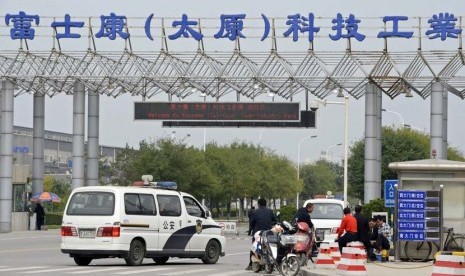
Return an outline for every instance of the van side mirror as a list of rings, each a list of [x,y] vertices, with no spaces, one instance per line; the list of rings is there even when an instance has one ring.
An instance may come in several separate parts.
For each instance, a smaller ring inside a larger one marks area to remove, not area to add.
[[[208,210],[206,210],[205,213],[206,218],[212,217],[211,216],[211,212]]]

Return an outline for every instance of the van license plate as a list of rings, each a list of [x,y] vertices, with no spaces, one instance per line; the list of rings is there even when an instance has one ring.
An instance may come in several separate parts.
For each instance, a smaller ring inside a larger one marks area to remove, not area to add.
[[[79,233],[79,237],[82,238],[95,238],[95,230],[80,230]]]

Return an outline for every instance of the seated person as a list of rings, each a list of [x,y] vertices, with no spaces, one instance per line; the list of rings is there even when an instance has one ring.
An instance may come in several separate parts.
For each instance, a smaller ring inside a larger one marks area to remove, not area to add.
[[[385,222],[384,222],[381,216],[377,216],[376,219],[376,224],[378,228],[377,238],[376,242],[376,246],[380,251],[385,250],[390,250],[390,239],[391,241],[390,226]]]

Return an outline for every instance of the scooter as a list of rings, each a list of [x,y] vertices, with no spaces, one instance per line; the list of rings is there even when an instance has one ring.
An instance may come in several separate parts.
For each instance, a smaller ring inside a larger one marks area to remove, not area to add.
[[[266,231],[262,231],[256,245],[255,255],[252,259],[252,270],[256,273],[263,269],[264,269],[267,274],[271,274],[275,268],[284,276],[296,276],[300,270],[300,264],[298,256],[292,252],[293,248],[296,243],[296,238],[294,234],[290,234],[293,230],[292,225],[285,221],[281,224],[277,224],[270,230]],[[279,250],[280,256],[277,255]]]
[[[315,238],[313,229],[311,229],[307,223],[303,222],[298,222],[295,226],[297,231],[295,234],[296,240],[296,244],[294,245],[293,252],[299,257],[300,263],[299,261],[301,267],[307,265],[309,258],[311,262],[313,262],[312,255],[312,250],[314,246],[315,242]]]

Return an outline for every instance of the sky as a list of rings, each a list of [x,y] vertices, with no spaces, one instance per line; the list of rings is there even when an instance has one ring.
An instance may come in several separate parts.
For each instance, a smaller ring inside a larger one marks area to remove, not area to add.
[[[16,14],[20,11],[44,17],[41,22],[50,22],[52,17],[63,18],[64,14],[84,18],[92,16],[97,19],[100,15],[112,12],[134,18],[131,23],[141,26],[148,15],[154,13],[156,17],[165,17],[169,25],[173,19],[179,20],[183,12],[191,18],[210,18],[204,20],[205,34],[211,37],[219,26],[220,14],[245,13],[248,18],[256,18],[257,26],[262,24],[259,18],[262,13],[271,18],[284,18],[288,15],[297,13],[306,14],[313,12],[319,23],[327,28],[320,32],[326,36],[330,31],[330,22],[339,12],[345,16],[350,13],[369,22],[374,22],[387,15],[405,15],[409,17],[429,17],[440,12],[451,12],[458,16],[465,15],[465,6],[462,1],[391,0],[387,1],[369,0],[339,1],[334,0],[256,1],[245,0],[229,1],[198,0],[194,1],[128,0],[82,0],[78,1],[62,0],[0,0],[0,51],[18,49],[18,41],[10,41],[4,17],[7,13]],[[125,95],[116,98],[104,96],[100,97],[100,144],[123,147],[127,144],[136,147],[142,139],[154,140],[165,137],[173,137],[196,147],[203,148],[204,134],[207,142],[215,141],[220,144],[228,144],[234,141],[243,141],[267,147],[278,154],[288,156],[293,162],[297,160],[299,143],[303,138],[313,135],[318,137],[303,141],[300,148],[300,162],[313,161],[320,157],[321,152],[331,146],[331,160],[340,161],[343,156],[343,146],[332,146],[344,142],[344,105],[320,106],[317,112],[317,129],[225,128],[161,128],[161,121],[134,121],[134,102],[142,99]],[[412,98],[398,97],[392,100],[383,95],[383,108],[396,112],[401,116],[391,112],[383,112],[383,126],[401,127],[401,120],[415,128],[429,132],[430,124],[430,99],[423,100],[418,94]],[[72,133],[72,96],[63,93],[52,98],[46,98],[45,128],[49,130]],[[451,93],[449,97],[448,130],[449,144],[465,152],[464,102]],[[364,137],[365,103],[364,96],[358,100],[351,97],[349,105],[349,146]],[[15,108],[14,125],[32,127],[32,95],[25,94],[15,98]],[[260,30],[256,28],[249,40],[243,40],[242,51],[270,51],[270,40],[259,42]],[[142,38],[142,29],[136,29],[133,44],[135,51],[159,51],[160,39],[156,37],[154,43]],[[345,41],[332,42],[322,35],[315,40],[315,51],[332,49],[345,50]],[[194,51],[198,45],[193,39],[169,41],[170,51]],[[382,40],[368,37],[366,41],[353,43],[353,50],[382,50]],[[46,29],[42,28],[43,36],[29,43],[30,50],[49,50],[52,44]],[[206,51],[233,50],[234,44],[227,41],[218,42],[213,39],[205,39]],[[278,42],[278,51],[305,51],[308,43],[292,43],[281,38]],[[416,51],[417,40],[389,44],[392,50]],[[83,51],[87,50],[87,39],[81,38],[78,43],[64,41],[62,49]],[[112,44],[98,41],[98,51],[122,51],[124,44],[120,41]],[[444,42],[448,49],[457,49],[457,39]],[[159,95],[148,100],[167,101],[166,95]],[[200,101],[204,99],[194,95],[185,100]],[[230,95],[221,100],[234,101],[236,96]],[[333,95],[326,98],[330,101],[342,101]],[[436,47],[436,42],[425,43],[425,47]],[[304,106],[302,93],[295,97]],[[271,101],[266,95],[256,100]],[[365,24],[380,26],[379,22]],[[286,101],[277,97],[275,101]]]

